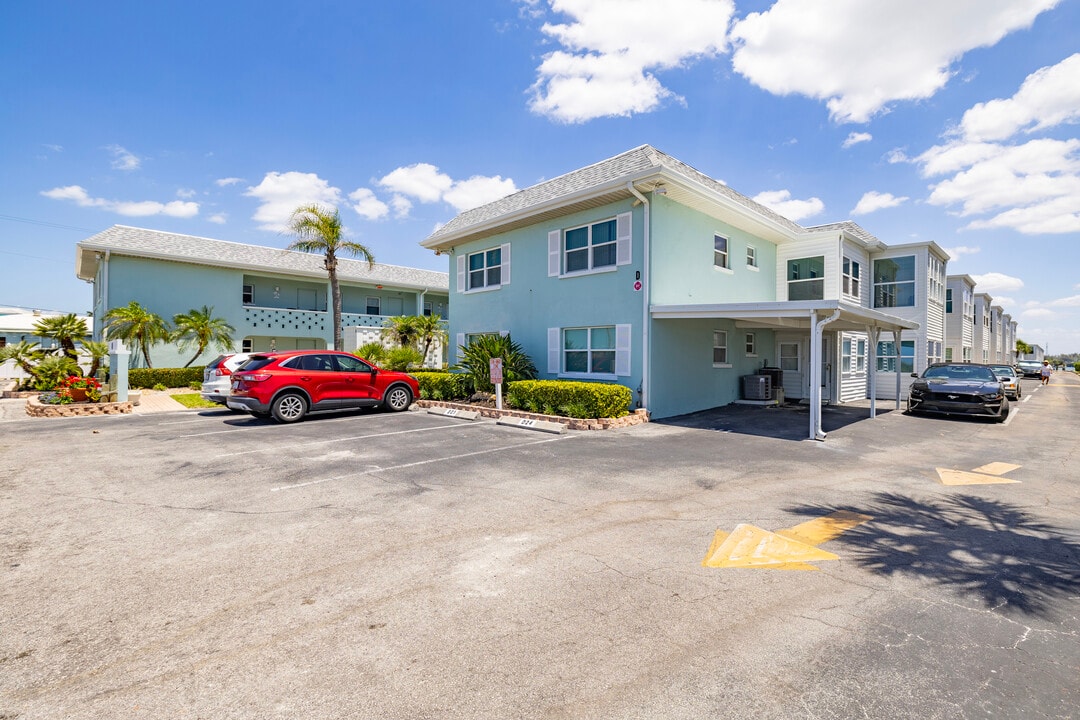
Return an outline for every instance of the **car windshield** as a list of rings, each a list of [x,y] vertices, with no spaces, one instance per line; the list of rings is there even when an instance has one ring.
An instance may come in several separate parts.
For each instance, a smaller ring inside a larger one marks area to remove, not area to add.
[[[924,374],[924,378],[953,379],[991,382],[997,379],[989,367],[972,365],[942,365],[928,368]]]
[[[1015,377],[1015,373],[1012,367],[1008,366],[992,366],[992,370],[994,374],[1000,376]]]

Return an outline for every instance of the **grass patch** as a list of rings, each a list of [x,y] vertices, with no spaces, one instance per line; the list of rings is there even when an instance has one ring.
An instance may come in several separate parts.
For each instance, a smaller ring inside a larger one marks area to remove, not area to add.
[[[172,394],[171,398],[188,408],[223,408],[221,404],[213,402],[203,399],[201,395],[196,393],[189,394]]]

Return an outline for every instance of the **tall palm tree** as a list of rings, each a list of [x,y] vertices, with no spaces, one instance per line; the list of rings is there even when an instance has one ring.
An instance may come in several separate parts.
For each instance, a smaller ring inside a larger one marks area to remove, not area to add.
[[[427,356],[432,344],[437,341],[445,341],[447,334],[442,322],[441,316],[437,315],[417,316],[415,323],[415,327],[418,341],[423,344],[421,350],[426,363]]]
[[[191,309],[187,312],[175,315],[173,321],[175,329],[173,337],[184,351],[193,344],[198,348],[195,354],[183,367],[189,367],[211,343],[223,352],[231,350],[235,343],[232,335],[236,329],[224,320],[213,316],[213,308],[204,305],[201,310]]]
[[[107,342],[89,341],[84,341],[82,345],[83,353],[90,356],[91,360],[91,365],[87,373],[87,377],[95,377],[102,365],[102,361],[109,356],[109,350]]]
[[[287,228],[296,238],[286,249],[312,253],[320,253],[324,255],[324,266],[327,271],[331,287],[334,346],[336,350],[343,350],[343,341],[341,329],[341,294],[337,274],[337,253],[342,252],[349,253],[368,262],[369,268],[374,268],[374,256],[365,245],[343,239],[343,230],[338,209],[327,210],[316,204],[299,206],[291,215]]]
[[[168,340],[171,334],[166,322],[158,315],[144,308],[136,301],[132,301],[126,306],[113,308],[105,315],[107,332],[110,337],[118,338],[137,346],[142,354],[148,368],[153,368],[149,353],[149,346],[154,343]]]
[[[384,320],[382,333],[398,346],[403,347],[413,347],[418,339],[417,324],[417,318],[413,316],[391,316]]]
[[[38,336],[55,339],[59,344],[64,355],[73,360],[77,360],[77,353],[75,349],[75,341],[81,341],[90,334],[84,321],[73,313],[64,315],[43,318],[34,325],[34,331]]]

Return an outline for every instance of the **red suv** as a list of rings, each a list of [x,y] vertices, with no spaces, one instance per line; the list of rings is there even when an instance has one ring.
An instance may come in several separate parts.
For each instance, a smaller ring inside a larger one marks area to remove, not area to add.
[[[227,399],[228,408],[248,412],[257,417],[273,417],[281,423],[300,421],[308,412],[381,406],[395,412],[407,409],[420,394],[417,379],[405,373],[380,369],[351,353],[329,350],[305,350],[254,354],[241,369],[233,373],[231,391]]]

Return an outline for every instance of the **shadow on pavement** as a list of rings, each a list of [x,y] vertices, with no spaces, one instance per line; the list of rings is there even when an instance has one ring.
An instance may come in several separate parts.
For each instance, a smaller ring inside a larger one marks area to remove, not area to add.
[[[809,438],[809,406],[791,403],[785,405],[768,407],[732,404],[691,414],[653,420],[657,424],[800,441]],[[861,421],[870,421],[869,408],[847,405],[843,406],[822,406],[822,429],[828,433]],[[888,414],[892,410],[882,409],[880,401],[877,413],[879,417]]]
[[[964,595],[977,595],[987,608],[1039,616],[1048,614],[1052,602],[1080,595],[1080,546],[1057,529],[1008,503],[971,496],[952,497],[923,502],[891,493],[877,493],[869,505],[853,507],[796,506],[787,511],[816,518],[843,509],[872,516],[872,520],[841,535],[836,541],[844,544],[843,556],[876,573],[921,578]]]

